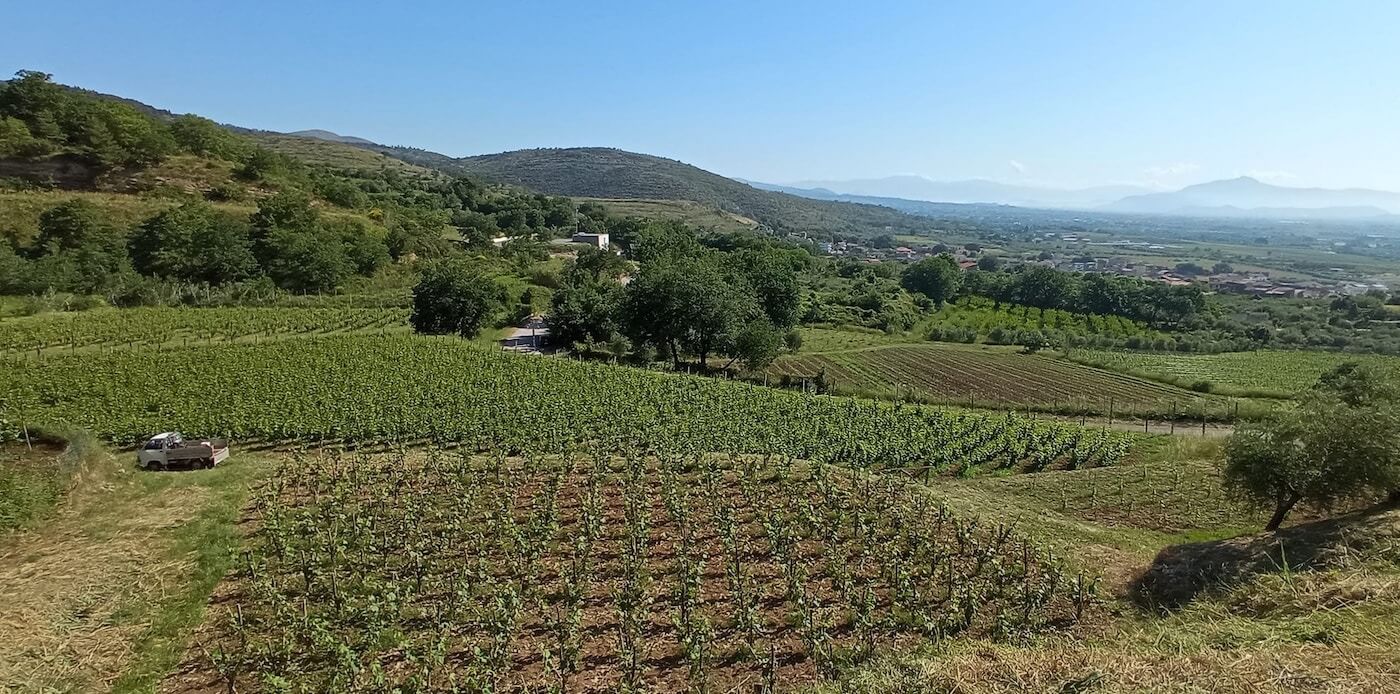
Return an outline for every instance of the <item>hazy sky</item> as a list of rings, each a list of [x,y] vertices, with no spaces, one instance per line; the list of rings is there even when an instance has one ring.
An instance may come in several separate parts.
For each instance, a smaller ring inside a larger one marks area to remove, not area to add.
[[[1066,186],[1132,182],[1173,186],[1247,173],[1285,185],[1360,186],[1400,189],[1400,2],[1290,1],[962,2],[652,2],[210,3],[186,2],[7,3],[0,32],[0,70],[39,69],[62,81],[236,124],[276,130],[317,128],[460,155],[542,146],[609,146],[673,157],[723,174],[767,181],[919,174],[941,180],[972,177]]]

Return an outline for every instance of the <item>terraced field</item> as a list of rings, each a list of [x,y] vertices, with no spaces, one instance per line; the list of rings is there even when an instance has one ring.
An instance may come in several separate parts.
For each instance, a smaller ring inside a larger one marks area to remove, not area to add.
[[[792,356],[780,359],[770,369],[770,376],[810,377],[822,370],[837,391],[875,395],[907,397],[933,402],[1020,406],[1051,410],[1081,410],[1105,413],[1111,405],[1117,412],[1166,412],[1175,405],[1178,412],[1197,411],[1202,407],[1225,408],[1224,400],[1165,384],[1041,355],[1031,355],[1005,349],[934,344],[910,344]]]
[[[1400,358],[1387,356],[1305,351],[1270,351],[1194,354],[1081,351],[1073,355],[1076,362],[1188,387],[1193,383],[1206,382],[1225,392],[1288,397],[1310,387],[1324,372],[1341,363],[1350,361],[1374,364],[1400,375]]]

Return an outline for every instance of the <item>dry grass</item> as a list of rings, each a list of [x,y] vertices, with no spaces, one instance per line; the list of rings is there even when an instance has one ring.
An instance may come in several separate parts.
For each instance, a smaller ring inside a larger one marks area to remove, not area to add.
[[[186,487],[141,504],[109,502],[131,483],[116,477],[94,494],[77,494],[59,509],[57,517],[39,529],[17,532],[0,544],[0,680],[23,691],[106,688],[130,662],[136,640],[147,625],[124,617],[162,599],[178,586],[189,562],[168,558],[174,542],[171,531],[191,519],[203,504],[203,491]]]
[[[139,472],[119,462],[87,438],[78,437],[67,452],[82,457],[67,494],[45,521],[0,537],[0,691],[35,692],[149,690],[153,671],[165,672],[171,664],[171,640],[183,642],[189,623],[182,611],[192,603],[196,614],[215,582],[205,574],[221,575],[228,548],[218,534],[229,529],[246,489],[245,482],[260,469],[252,460],[210,471],[162,474]]]
[[[966,644],[907,658],[890,658],[852,677],[839,691],[982,694],[1021,692],[1184,692],[1256,692],[1260,693],[1331,692],[1393,692],[1400,689],[1400,674],[1384,667],[1387,655],[1381,652],[1338,654],[1335,648],[1320,644],[1287,645],[1246,651],[1210,650],[1179,654],[1098,643],[1078,643],[1057,639],[1028,648],[992,643]]]

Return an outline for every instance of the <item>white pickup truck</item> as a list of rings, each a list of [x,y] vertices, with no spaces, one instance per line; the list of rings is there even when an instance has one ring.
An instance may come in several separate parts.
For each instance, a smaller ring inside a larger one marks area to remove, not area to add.
[[[146,470],[165,470],[173,466],[179,466],[211,468],[226,459],[229,454],[227,443],[216,439],[208,439],[196,441],[186,441],[180,432],[165,432],[152,437],[142,447],[138,453],[138,465]]]

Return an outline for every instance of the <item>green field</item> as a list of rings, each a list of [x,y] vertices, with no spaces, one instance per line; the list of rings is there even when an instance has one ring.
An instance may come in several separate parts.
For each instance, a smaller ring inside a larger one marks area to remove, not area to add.
[[[16,352],[31,355],[37,351],[70,350],[99,347],[133,348],[140,346],[183,344],[306,335],[363,332],[382,332],[407,330],[407,311],[402,309],[348,308],[160,308],[100,309],[0,319],[0,354]]]
[[[812,341],[828,350],[783,356],[768,369],[769,378],[811,378],[821,370],[837,392],[942,403],[1021,408],[1060,412],[1121,413],[1200,413],[1202,406],[1224,417],[1229,404],[1222,399],[1137,377],[1086,366],[1041,354],[1026,354],[1014,348],[933,343],[911,344],[881,344],[880,336],[826,330],[818,339]],[[845,349],[829,349],[841,345],[853,345]],[[874,346],[855,347],[863,342]]]
[[[457,340],[398,335],[325,337],[241,344],[67,355],[0,365],[0,380],[15,384],[0,401],[0,416],[18,424],[82,428],[114,441],[131,442],[167,429],[239,439],[420,439],[564,445],[593,439],[628,440],[656,449],[755,452],[768,451],[855,465],[932,465],[948,469],[1080,467],[1116,462],[1127,452],[1128,436],[1014,416],[930,411],[841,398],[813,397],[713,379],[501,353]]]
[[[1070,356],[1073,361],[1186,387],[1206,382],[1217,392],[1240,395],[1290,397],[1312,386],[1323,373],[1340,363],[1355,362],[1373,364],[1400,375],[1400,357],[1307,351],[1267,351],[1200,354],[1076,351]]]

